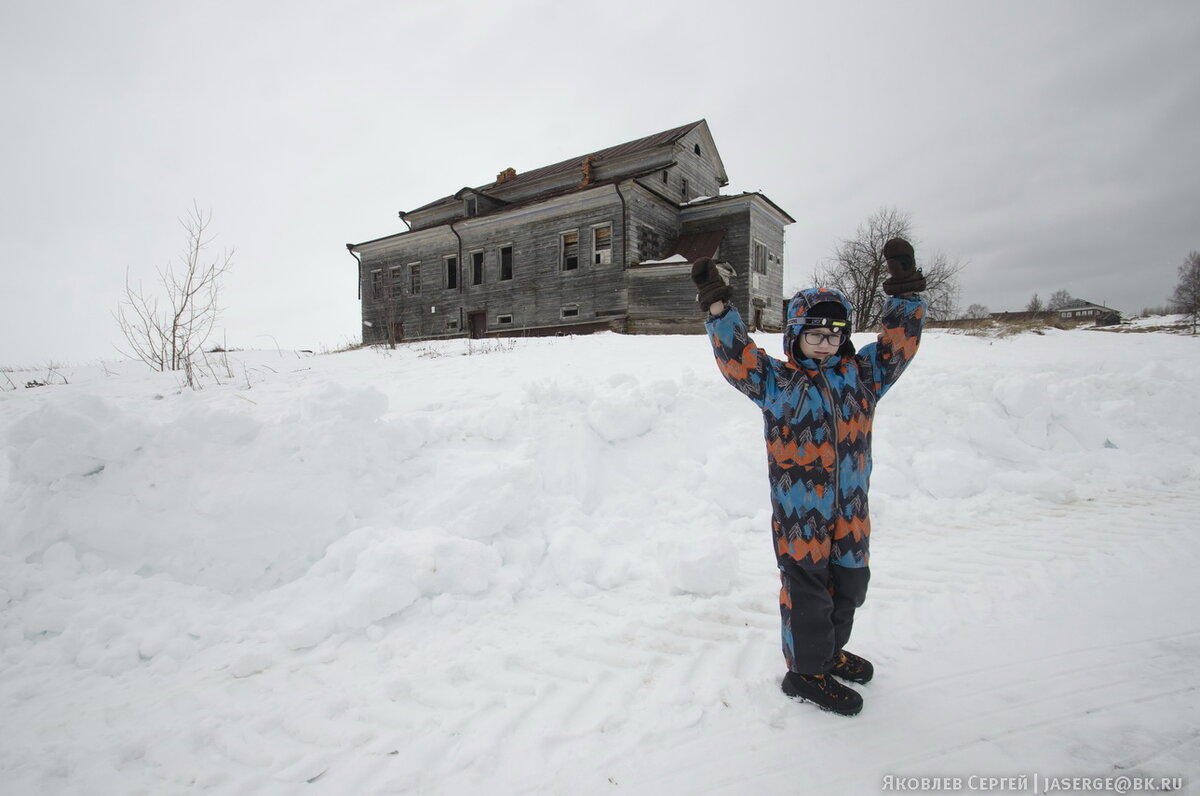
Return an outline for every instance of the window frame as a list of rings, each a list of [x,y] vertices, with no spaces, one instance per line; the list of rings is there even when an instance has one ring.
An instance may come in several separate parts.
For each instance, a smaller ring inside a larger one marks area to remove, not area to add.
[[[613,231],[613,226],[611,222],[606,222],[601,224],[592,225],[591,229],[592,233],[592,255],[593,265],[612,265]],[[597,235],[600,230],[607,230],[607,246],[602,249],[597,248],[598,240]],[[600,256],[603,252],[603,258]]]
[[[417,296],[421,295],[421,262],[417,261],[408,264],[409,295],[413,296]]]
[[[511,281],[514,276],[515,247],[511,242],[498,247],[497,251],[498,267],[498,281]],[[507,251],[507,276],[506,273],[505,254]]]
[[[457,290],[460,283],[460,276],[457,255],[446,255],[442,257],[443,263],[443,289],[448,290]],[[450,266],[453,262],[453,267]]]
[[[579,234],[578,229],[567,231],[560,231],[559,236],[559,264],[561,272],[570,272],[579,270],[580,266],[579,259]],[[568,237],[573,237],[574,254],[569,257],[574,260],[574,264],[568,266]]]
[[[768,263],[769,251],[766,244],[752,237],[751,266],[751,272],[764,275],[768,273]]]
[[[471,263],[471,286],[477,286],[485,285],[486,280],[486,263],[485,250],[479,249],[470,251]],[[478,280],[475,279],[478,275]]]

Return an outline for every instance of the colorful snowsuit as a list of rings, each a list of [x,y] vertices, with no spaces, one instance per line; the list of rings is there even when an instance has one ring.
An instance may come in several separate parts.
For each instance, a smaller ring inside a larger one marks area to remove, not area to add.
[[[838,291],[814,288],[799,292],[789,303],[784,340],[787,361],[771,358],[751,340],[738,311],[729,304],[720,316],[709,316],[705,323],[719,368],[726,380],[763,410],[773,514],[772,532],[782,583],[780,598],[784,655],[790,671],[811,674],[826,672],[849,638],[855,609],[863,604],[869,575],[869,536],[868,491],[871,468],[871,430],[876,404],[906,368],[918,347],[926,305],[920,298],[888,298],[878,339],[856,354],[849,340],[823,363],[801,358],[797,341],[808,309],[823,301],[840,301],[851,318],[852,308]]]

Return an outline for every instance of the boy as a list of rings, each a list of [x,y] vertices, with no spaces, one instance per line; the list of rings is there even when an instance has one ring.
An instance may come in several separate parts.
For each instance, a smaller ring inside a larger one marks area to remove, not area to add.
[[[780,593],[783,650],[788,669],[781,686],[785,694],[843,715],[855,715],[862,709],[862,696],[833,678],[864,684],[874,676],[871,662],[844,650],[851,631],[855,609],[863,604],[869,578],[868,553],[869,522],[867,496],[871,466],[871,427],[876,404],[905,369],[917,350],[926,303],[915,294],[926,287],[909,242],[893,238],[882,248],[890,276],[883,284],[887,299],[877,340],[857,353],[851,341],[852,307],[838,291],[822,288],[803,289],[789,301],[784,339],[786,362],[771,358],[753,343],[737,310],[728,302],[733,292],[727,281],[732,270],[707,258],[696,261],[691,273],[701,308],[709,313],[705,323],[719,369],[728,382],[763,410],[773,513],[772,532],[782,585]]]

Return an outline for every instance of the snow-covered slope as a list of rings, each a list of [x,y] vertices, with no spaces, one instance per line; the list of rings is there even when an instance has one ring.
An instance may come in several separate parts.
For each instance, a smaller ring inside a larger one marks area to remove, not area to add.
[[[784,699],[761,421],[755,407],[720,380],[704,338],[598,336],[481,343],[458,341],[320,356],[240,352],[197,392],[132,363],[61,370],[69,384],[0,392],[0,779],[4,793],[873,793],[888,775],[966,776],[1173,775],[1200,782],[1200,583],[1194,518],[1200,514],[1200,344],[1186,336],[1053,331],[1000,340],[929,332],[916,362],[880,406],[876,427],[871,590],[850,646],[878,664],[861,716],[841,719]],[[16,385],[40,375],[8,373]]]

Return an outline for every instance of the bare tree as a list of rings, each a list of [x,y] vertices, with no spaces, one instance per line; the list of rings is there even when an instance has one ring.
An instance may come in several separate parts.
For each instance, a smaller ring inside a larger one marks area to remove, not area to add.
[[[1049,299],[1046,308],[1049,310],[1059,310],[1065,308],[1075,300],[1073,296],[1065,289],[1060,289],[1052,294]]]
[[[194,361],[209,337],[221,310],[218,304],[220,278],[232,267],[233,249],[211,259],[205,255],[213,239],[209,231],[211,212],[205,215],[194,202],[191,211],[178,221],[186,232],[186,245],[177,262],[158,269],[158,292],[147,292],[140,282],[135,286],[130,282],[127,270],[124,297],[114,314],[128,346],[122,353],[139,359],[158,370],[185,370],[189,386],[194,384]]]
[[[814,282],[819,286],[835,288],[844,294],[854,307],[856,314],[855,327],[868,330],[878,324],[886,297],[880,291],[888,273],[882,253],[883,246],[890,238],[901,237],[911,241],[913,236],[910,215],[893,207],[883,207],[861,224],[852,239],[844,240],[837,247],[832,258],[817,269]],[[934,319],[953,318],[959,291],[957,276],[964,266],[961,262],[949,260],[945,254],[937,252],[924,262],[917,261],[927,280],[927,288],[922,294],[929,304],[929,318]]]
[[[1025,312],[1042,312],[1044,309],[1044,305],[1037,293],[1034,293],[1025,308]]]
[[[959,261],[950,261],[946,254],[940,251],[935,253],[920,267],[927,280],[927,288],[921,292],[928,305],[928,316],[930,320],[950,320],[956,316],[960,290],[957,275],[965,265]]]
[[[976,303],[968,306],[961,316],[962,319],[979,319],[988,317],[990,314],[989,307]]]
[[[1200,324],[1200,252],[1191,251],[1179,269],[1179,281],[1175,288],[1170,300],[1175,311],[1189,316],[1192,323],[1192,331],[1195,335]]]

